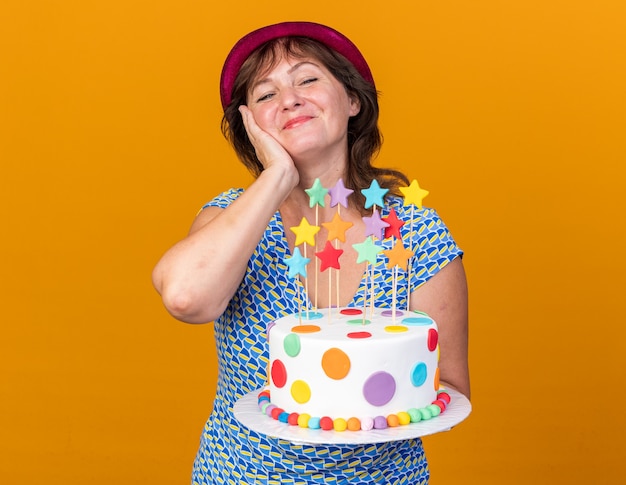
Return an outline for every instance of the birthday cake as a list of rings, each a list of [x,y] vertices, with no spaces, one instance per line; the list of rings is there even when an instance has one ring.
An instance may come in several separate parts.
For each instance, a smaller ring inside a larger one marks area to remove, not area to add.
[[[268,387],[258,394],[258,405],[262,412],[280,422],[305,428],[344,431],[383,429],[430,419],[442,413],[450,402],[450,395],[439,387],[439,352],[437,323],[424,313],[399,309],[395,305],[390,309],[374,308],[373,287],[371,298],[362,308],[330,308],[324,309],[302,308],[296,313],[276,320],[268,326],[269,354]],[[366,229],[364,242],[352,245],[358,253],[357,263],[366,262],[366,274],[379,257],[387,257],[387,267],[394,270],[394,279],[398,270],[411,272],[408,262],[414,251],[404,247],[400,227],[405,223],[399,220],[393,210],[387,218],[380,219],[377,207],[384,205],[383,196],[387,192],[374,180],[369,188],[361,191],[366,196],[365,209],[372,208],[372,216],[363,217]],[[304,217],[299,227],[290,228],[297,236],[292,256],[285,259],[291,278],[307,278],[306,244],[317,248],[319,241],[314,240],[319,226],[310,224]],[[345,232],[352,224],[342,224],[338,209],[332,222],[324,224],[330,234],[323,250],[314,254],[321,260],[320,271],[340,269],[339,257],[344,252],[331,242],[336,239],[345,241]],[[347,207],[347,197],[352,191],[344,187],[341,179],[333,189],[325,190],[318,181],[308,190],[312,207],[316,204],[324,206],[324,197],[330,192],[331,207],[342,205]],[[427,193],[414,180],[411,186],[399,189],[405,194],[405,205],[412,204],[421,209],[421,200]],[[392,249],[384,251],[375,241],[388,238],[392,239]],[[304,257],[299,248],[301,244],[304,251]],[[298,295],[299,301],[307,300]]]
[[[438,333],[436,323],[424,313],[376,309],[336,308],[304,312],[279,319],[269,326],[269,389],[259,394],[259,406],[267,415],[285,423],[313,429],[358,430],[381,429],[430,419],[440,414],[450,401],[449,395],[439,389],[438,350]]]

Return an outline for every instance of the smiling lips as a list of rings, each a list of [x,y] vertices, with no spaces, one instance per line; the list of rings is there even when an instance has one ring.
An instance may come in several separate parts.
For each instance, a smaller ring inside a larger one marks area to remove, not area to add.
[[[299,126],[305,123],[313,118],[312,116],[298,116],[286,122],[283,128],[285,130],[294,128]]]

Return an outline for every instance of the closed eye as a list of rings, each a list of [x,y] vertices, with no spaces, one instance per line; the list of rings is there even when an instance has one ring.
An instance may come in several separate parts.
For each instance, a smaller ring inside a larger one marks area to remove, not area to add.
[[[272,92],[264,94],[258,98],[256,102],[260,102],[265,101],[271,99],[272,96],[273,98],[274,93]]]
[[[316,77],[310,77],[312,78],[307,78],[302,81],[301,84],[309,84],[317,81],[319,79]]]

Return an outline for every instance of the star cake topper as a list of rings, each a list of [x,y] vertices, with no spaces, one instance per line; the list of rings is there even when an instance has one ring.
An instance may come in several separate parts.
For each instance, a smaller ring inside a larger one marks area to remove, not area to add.
[[[384,231],[384,237],[387,238],[394,236],[399,239],[402,239],[400,228],[406,223],[398,218],[396,212],[394,208],[392,208],[388,216],[382,219],[384,221],[389,224]]]
[[[320,271],[324,271],[328,268],[340,269],[339,258],[344,251],[341,249],[334,248],[330,241],[327,241],[323,250],[315,253],[317,257],[321,260]]]
[[[348,203],[347,199],[354,191],[351,189],[346,188],[342,179],[339,179],[333,188],[330,189],[329,192],[331,199],[330,206],[331,208],[341,204],[343,207],[348,208]]]
[[[316,205],[320,205],[321,207],[325,207],[325,203],[324,199],[329,190],[323,187],[319,179],[320,178],[316,178],[313,184],[309,189],[305,189],[305,191],[309,196],[309,205],[311,209]]]
[[[315,236],[320,229],[320,227],[311,225],[305,217],[303,217],[300,222],[299,226],[290,227],[290,229],[296,236],[295,246],[298,246],[303,243],[309,244],[311,246],[315,246]]]
[[[398,243],[394,244],[393,248],[389,250],[383,250],[383,252],[388,258],[387,268],[390,269],[397,265],[402,269],[406,271],[407,267],[408,259],[413,256],[413,252],[405,248],[401,240]]]
[[[374,209],[371,216],[362,217],[362,219],[365,224],[365,236],[371,235],[376,237],[382,240],[383,230],[387,227],[389,227],[389,223],[382,220],[379,213],[377,209]]]
[[[364,204],[364,208],[367,209],[375,205],[380,207],[384,206],[384,199],[385,194],[390,190],[381,188],[377,180],[375,178],[371,183],[370,187],[366,189],[362,189],[361,192],[366,198],[366,200]]]
[[[368,236],[363,243],[357,243],[352,245],[358,254],[356,263],[361,263],[366,261],[372,264],[375,264],[377,259],[377,255],[382,251],[382,247],[374,242],[372,236]]]
[[[310,258],[303,257],[298,246],[294,250],[294,251],[292,256],[284,259],[284,261],[287,265],[289,269],[288,271],[288,275],[290,278],[294,278],[298,275],[305,277],[307,277],[306,265],[310,262]]]
[[[406,206],[412,204],[416,206],[420,209],[422,209],[422,201],[430,192],[426,190],[419,187],[418,181],[414,179],[408,187],[400,187],[399,189],[404,196],[404,205]]]
[[[321,223],[328,231],[328,240],[331,241],[335,239],[339,239],[340,241],[345,242],[346,241],[345,232],[353,226],[353,222],[346,221],[341,218],[338,213],[335,213],[331,222]]]

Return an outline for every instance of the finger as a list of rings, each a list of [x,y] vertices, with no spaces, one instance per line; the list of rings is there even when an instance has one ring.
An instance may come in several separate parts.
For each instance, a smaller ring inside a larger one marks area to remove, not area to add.
[[[245,105],[239,106],[239,112],[241,113],[243,122],[247,133],[250,140],[254,145],[257,138],[261,129],[256,123],[251,111]]]

